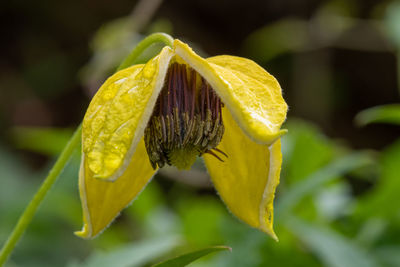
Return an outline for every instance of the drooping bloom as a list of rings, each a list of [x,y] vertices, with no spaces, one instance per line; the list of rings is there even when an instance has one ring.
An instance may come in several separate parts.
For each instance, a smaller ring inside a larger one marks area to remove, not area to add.
[[[79,179],[79,185],[83,211],[84,228],[76,235],[86,238],[97,236],[127,205],[133,201],[153,176],[157,170],[167,164],[183,169],[190,168],[197,156],[203,156],[206,166],[219,195],[232,213],[251,226],[259,229],[276,238],[273,229],[273,202],[276,186],[278,185],[282,159],[280,137],[286,131],[279,129],[286,118],[287,106],[283,99],[280,86],[274,77],[252,61],[244,58],[224,55],[203,59],[184,43],[175,39],[172,48],[165,46],[158,55],[145,64],[135,65],[117,72],[106,81],[92,100],[83,121],[82,146],[83,151]]]

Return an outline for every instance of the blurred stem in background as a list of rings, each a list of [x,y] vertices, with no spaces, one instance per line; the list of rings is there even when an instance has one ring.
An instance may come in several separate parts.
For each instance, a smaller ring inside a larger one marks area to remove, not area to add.
[[[16,244],[32,220],[39,206],[50,189],[61,173],[73,153],[80,143],[81,133],[81,124],[77,129],[60,155],[53,167],[37,192],[20,217],[14,229],[5,243],[0,253],[0,267],[4,264],[13,250]],[[173,39],[170,35],[163,33],[154,33],[145,38],[140,42],[137,45],[120,65],[117,69],[117,71],[130,66],[134,64],[136,60],[147,48],[156,43],[163,43],[164,45],[172,47]]]
[[[91,59],[83,66],[80,74],[82,83],[85,87],[85,91],[89,96],[93,95],[107,76],[112,73],[129,52],[131,48],[136,46],[146,35],[155,32],[161,32],[172,33],[167,27],[158,27],[158,29],[148,31],[145,29],[154,27],[154,24],[161,23],[158,21],[152,22],[155,13],[161,5],[162,0],[139,0],[128,16],[115,19],[101,26],[95,34],[89,44],[92,51]],[[150,48],[146,54],[152,54]],[[140,59],[146,58],[146,56],[141,55]]]

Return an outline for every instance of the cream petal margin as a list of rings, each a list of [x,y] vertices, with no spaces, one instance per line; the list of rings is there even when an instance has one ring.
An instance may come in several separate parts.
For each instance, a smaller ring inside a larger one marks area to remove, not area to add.
[[[164,47],[160,54],[144,65],[137,65],[114,74],[102,87],[93,99],[90,105],[83,121],[83,150],[86,162],[96,178],[113,181],[117,179],[126,170],[137,145],[143,136],[144,130],[151,115],[158,96],[163,86],[169,63],[174,54],[170,47]],[[120,79],[116,79],[120,73],[131,71],[131,75]]]
[[[82,230],[74,234],[83,238],[93,238],[99,234],[119,215],[120,211],[130,204],[138,195],[155,174],[155,170],[153,170],[148,159],[143,139],[140,141],[128,167],[122,175],[117,180],[112,182],[95,178],[85,162],[83,153],[83,160],[81,166],[79,178],[79,185],[83,214],[83,220],[84,224]]]

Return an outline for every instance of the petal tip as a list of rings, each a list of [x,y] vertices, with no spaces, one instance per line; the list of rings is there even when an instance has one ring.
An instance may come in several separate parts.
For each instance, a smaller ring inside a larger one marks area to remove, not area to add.
[[[274,241],[279,242],[279,238],[277,236],[273,231],[272,234],[269,234],[270,236]]]
[[[271,238],[277,242],[279,242],[279,239],[275,233],[272,227],[261,226],[260,229],[263,232],[269,235]]]
[[[79,237],[85,239],[87,238],[85,233],[82,231],[75,231],[74,234]]]
[[[82,229],[83,230],[77,231],[75,231],[74,234],[79,237],[85,239],[89,239],[94,238],[91,235],[87,224],[85,224]]]
[[[271,146],[283,136],[288,133],[288,130],[286,129],[280,129],[276,132],[271,134],[264,134],[264,132],[263,132],[260,134],[255,134],[256,132],[251,133],[247,133],[247,136],[253,140],[256,143],[263,145]]]
[[[271,145],[275,143],[277,140],[289,132],[288,131],[287,129],[280,129],[278,132],[271,137],[271,140],[270,140],[265,144],[270,145]]]
[[[279,132],[279,137],[280,137],[288,133],[288,130],[286,129],[281,129]]]

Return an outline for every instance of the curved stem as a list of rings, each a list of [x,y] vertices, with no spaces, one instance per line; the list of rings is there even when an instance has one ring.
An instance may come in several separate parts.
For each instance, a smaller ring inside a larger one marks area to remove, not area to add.
[[[163,43],[168,46],[172,47],[173,43],[173,39],[170,35],[163,33],[154,33],[143,39],[131,52],[120,65],[117,70],[118,71],[122,69],[126,68],[134,64],[138,57],[150,46],[155,43],[159,43],[159,42]]]
[[[39,206],[64,168],[75,149],[80,143],[82,129],[81,124],[77,129],[60,155],[55,164],[31,201],[25,209],[9,237],[0,251],[0,267],[4,264],[13,250],[16,244],[23,234],[33,218]],[[132,51],[117,69],[117,71],[130,66],[133,65],[142,52],[155,43],[160,42],[172,47],[173,39],[170,35],[163,33],[155,33],[142,40]]]
[[[49,190],[52,186],[70,158],[75,149],[79,145],[81,134],[81,126],[79,126],[60,155],[52,169],[50,171],[48,175],[35,195],[24,211],[14,229],[0,252],[0,266],[5,263],[9,255],[31,221],[38,208],[38,207],[43,200]]]

